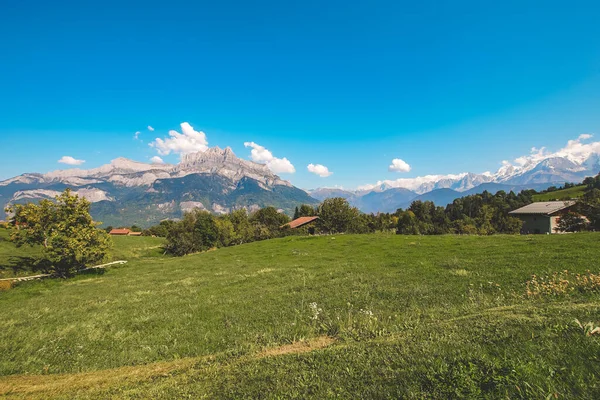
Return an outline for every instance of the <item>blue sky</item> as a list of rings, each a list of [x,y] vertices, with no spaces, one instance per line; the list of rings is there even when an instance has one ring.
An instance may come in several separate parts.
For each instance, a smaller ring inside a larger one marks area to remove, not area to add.
[[[205,131],[209,146],[230,146],[239,157],[251,158],[245,142],[254,142],[268,149],[274,157],[289,159],[297,172],[280,175],[300,187],[340,186],[352,187],[381,180],[427,175],[497,170],[502,160],[512,160],[541,145],[555,151],[582,134],[600,131],[600,31],[598,2],[519,1],[351,2],[346,1],[166,2],[117,1],[47,2],[26,0],[3,3],[0,21],[0,180],[26,172],[45,172],[70,166],[56,163],[64,155],[87,161],[81,167],[93,168],[121,156],[145,162],[159,153],[147,144],[188,122],[197,131]],[[325,179],[306,171],[309,163],[326,165],[333,174]],[[388,165],[397,157],[412,166],[409,172],[388,172]],[[167,162],[177,162],[179,154],[160,155]],[[137,130],[141,141],[132,138]]]

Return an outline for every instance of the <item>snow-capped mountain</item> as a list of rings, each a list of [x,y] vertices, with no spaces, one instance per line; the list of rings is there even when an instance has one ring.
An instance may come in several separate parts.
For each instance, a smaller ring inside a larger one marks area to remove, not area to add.
[[[424,199],[428,200],[437,199],[438,205],[444,205],[455,198],[483,191],[535,189],[539,190],[549,186],[568,182],[579,183],[589,176],[594,176],[600,172],[600,153],[592,152],[582,155],[574,156],[570,154],[562,155],[554,154],[540,158],[539,153],[529,159],[522,160],[521,166],[506,162],[494,173],[465,173],[453,175],[429,175],[421,177],[381,181],[375,184],[362,186],[355,190],[347,190],[320,188],[307,193],[320,200],[330,197],[344,197],[353,205],[365,212],[385,212],[409,205],[412,200]],[[391,192],[399,189],[406,190],[400,194]]]
[[[588,176],[595,176],[600,170],[600,153],[593,153],[583,157],[573,157],[553,155],[542,159],[530,160],[522,165],[513,165],[507,162],[495,173],[465,173],[453,175],[429,175],[421,177],[380,181],[375,184],[361,186],[353,193],[358,194],[364,194],[374,191],[382,191],[382,188],[403,188],[411,190],[418,194],[423,194],[438,189],[452,189],[460,192],[464,192],[485,183],[499,183],[511,185],[548,184],[558,184],[568,182],[580,182]]]

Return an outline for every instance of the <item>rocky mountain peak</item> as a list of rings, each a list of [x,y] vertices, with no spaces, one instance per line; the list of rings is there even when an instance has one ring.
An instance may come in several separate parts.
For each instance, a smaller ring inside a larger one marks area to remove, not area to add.
[[[266,165],[238,158],[229,146],[224,149],[217,147],[212,147],[203,152],[190,153],[183,156],[180,164],[175,167],[174,171],[177,176],[182,176],[192,173],[215,173],[228,178],[236,182],[245,177],[252,178],[269,186],[274,185],[279,185],[292,186],[289,182],[282,180],[269,169]]]

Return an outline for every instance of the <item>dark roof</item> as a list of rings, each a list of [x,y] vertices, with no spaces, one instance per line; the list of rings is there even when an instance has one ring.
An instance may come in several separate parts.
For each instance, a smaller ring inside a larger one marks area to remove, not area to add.
[[[572,206],[577,202],[570,200],[568,201],[560,201],[540,202],[536,202],[515,210],[509,212],[509,214],[520,215],[527,214],[546,215],[550,215],[559,211],[563,210]]]
[[[288,226],[292,229],[300,227],[314,221],[319,218],[316,216],[313,216],[309,217],[300,217],[284,225],[284,226]]]

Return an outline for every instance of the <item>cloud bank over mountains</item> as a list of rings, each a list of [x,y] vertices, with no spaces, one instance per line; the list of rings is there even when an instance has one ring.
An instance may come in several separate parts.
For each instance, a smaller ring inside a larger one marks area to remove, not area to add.
[[[466,172],[457,174],[429,175],[412,178],[401,178],[393,180],[380,180],[375,183],[358,186],[357,191],[385,190],[391,188],[405,188],[421,194],[437,188],[450,188],[460,191],[468,190],[482,183],[500,183],[509,182],[514,184],[541,183],[542,179],[553,180],[548,177],[554,173],[554,182],[576,180],[583,173],[597,174],[600,167],[600,141],[591,141],[593,134],[581,134],[577,139],[569,140],[565,146],[557,151],[551,152],[546,147],[532,148],[528,155],[521,156],[511,161],[503,160],[499,169],[495,173],[485,172],[477,174]],[[399,159],[394,159],[388,170],[394,172],[407,172],[411,167]]]

